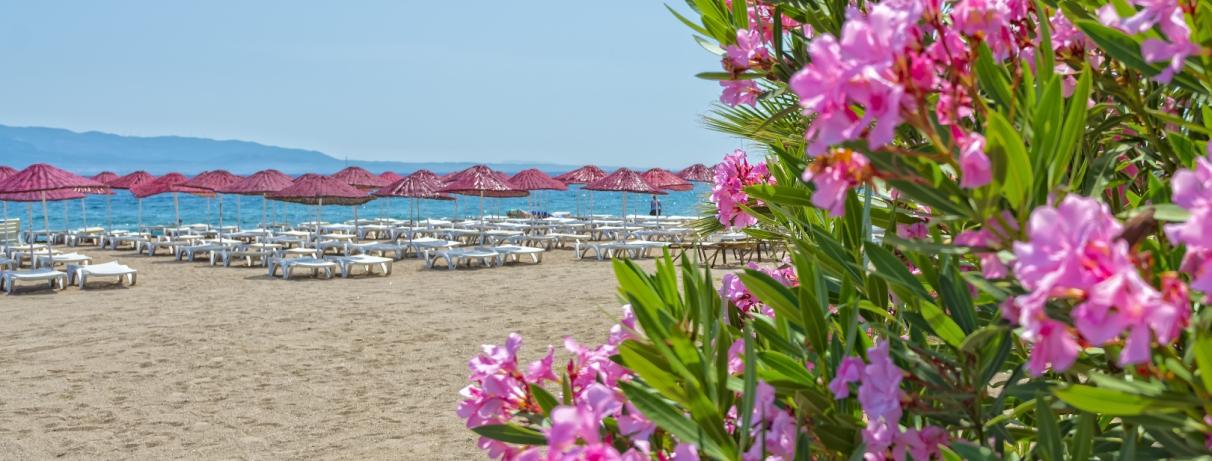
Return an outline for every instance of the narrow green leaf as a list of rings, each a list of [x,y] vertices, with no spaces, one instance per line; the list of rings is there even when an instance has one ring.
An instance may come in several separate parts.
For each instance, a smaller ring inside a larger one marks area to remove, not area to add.
[[[865,251],[876,269],[876,275],[890,282],[904,287],[924,299],[930,299],[929,294],[917,279],[905,266],[903,262],[887,250],[877,245],[868,244]]]
[[[1212,335],[1209,335],[1207,331],[1202,331],[1200,336],[1196,341],[1194,348],[1196,362],[1198,366],[1200,376],[1206,392],[1212,392]]]
[[[920,304],[921,314],[935,334],[953,347],[958,348],[964,343],[965,336],[963,330],[950,318],[946,314],[943,310],[931,303],[922,301]]]
[[[1066,403],[1080,410],[1111,416],[1132,416],[1139,415],[1147,411],[1173,411],[1174,409],[1154,399],[1128,393],[1123,391],[1078,384],[1074,384],[1052,391],[1056,396]]]
[[[1000,182],[1004,195],[1014,207],[1018,208],[1027,202],[1029,192],[1034,181],[1034,175],[1024,143],[1017,131],[1004,116],[996,112],[990,112],[987,131],[988,149],[995,172],[995,176]]]
[[[1063,443],[1058,421],[1055,414],[1049,406],[1049,398],[1037,398],[1036,403],[1036,420],[1038,439],[1037,454],[1046,461],[1063,461]]]
[[[529,385],[529,390],[542,410],[544,415],[550,415],[551,410],[555,407],[559,405],[559,401],[550,392],[538,385],[533,383]]]
[[[1094,414],[1086,412],[1082,412],[1077,419],[1077,431],[1073,441],[1070,447],[1070,459],[1075,460],[1085,460],[1090,458],[1093,448],[1093,440],[1096,418]]]
[[[714,457],[732,459],[731,453],[724,453],[716,442],[704,435],[695,422],[685,416],[685,412],[678,409],[652,391],[633,381],[622,381],[619,385],[629,400],[647,419],[674,436],[681,440],[696,443],[706,453]]]
[[[524,445],[547,445],[547,440],[543,433],[536,430],[527,428],[511,423],[491,425],[485,425],[472,428],[472,431],[484,437],[503,442]]]

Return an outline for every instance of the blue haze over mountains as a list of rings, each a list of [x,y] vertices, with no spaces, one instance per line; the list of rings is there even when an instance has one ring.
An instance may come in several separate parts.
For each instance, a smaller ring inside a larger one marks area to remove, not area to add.
[[[347,166],[360,166],[373,172],[394,171],[403,175],[422,168],[442,173],[461,170],[474,164],[465,162],[405,162],[344,160],[319,151],[271,146],[248,141],[226,140],[173,136],[137,137],[98,132],[76,132],[64,129],[39,127],[19,127],[0,125],[0,164],[19,169],[34,163],[48,163],[81,174],[89,175],[104,171],[113,171],[121,175],[136,170],[144,170],[157,175],[174,171],[189,175],[212,169],[225,169],[236,174],[249,174],[262,169],[273,168],[292,175],[307,173],[331,174]],[[559,173],[580,166],[570,165],[484,162],[492,168],[512,172],[533,167],[551,173]],[[600,165],[609,171],[611,167]]]

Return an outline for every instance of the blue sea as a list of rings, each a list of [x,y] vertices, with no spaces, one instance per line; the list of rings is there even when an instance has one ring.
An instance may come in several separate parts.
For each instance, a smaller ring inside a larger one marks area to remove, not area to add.
[[[112,196],[89,196],[82,200],[71,200],[48,203],[50,230],[86,227],[110,227],[114,229],[136,229],[139,223],[138,202],[127,190],[115,190]],[[538,210],[550,212],[560,211],[617,215],[622,211],[622,192],[592,192],[592,209],[589,191],[580,190],[580,186],[570,186],[569,191],[539,191],[528,197],[501,199],[483,198],[484,214],[504,214],[510,210]],[[223,225],[232,225],[238,222],[241,227],[254,228],[260,224],[262,215],[262,198],[253,196],[220,195],[210,199],[181,193],[178,197],[182,224],[206,223],[214,225],[219,223],[219,202],[222,201]],[[422,218],[477,217],[480,212],[480,197],[457,196],[457,201],[418,200]],[[670,193],[659,197],[665,215],[697,216],[699,204],[705,201],[710,193],[710,184],[696,183],[695,190]],[[380,198],[358,207],[359,218],[387,218],[406,219],[410,216],[409,199]],[[174,221],[173,194],[163,194],[142,200],[142,225],[172,225]],[[269,200],[267,222],[295,224],[315,219],[317,207]],[[24,227],[32,210],[34,229],[44,228],[41,202],[27,203],[6,202],[8,217],[21,219]],[[341,222],[353,219],[354,206],[325,206],[321,210],[321,221]],[[628,214],[647,214],[649,210],[649,194],[627,194]],[[107,221],[107,206],[110,213]]]

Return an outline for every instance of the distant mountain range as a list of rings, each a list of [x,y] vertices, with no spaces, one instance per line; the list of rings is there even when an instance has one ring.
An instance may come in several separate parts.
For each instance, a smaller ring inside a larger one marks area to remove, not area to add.
[[[360,166],[374,172],[393,171],[404,174],[423,168],[442,173],[456,171],[469,167],[474,163],[456,162],[412,163],[406,162],[342,160],[318,151],[270,146],[253,142],[172,136],[144,137],[127,136],[98,132],[76,132],[64,129],[39,127],[17,127],[0,125],[0,164],[19,169],[34,163],[48,163],[81,174],[91,175],[105,170],[122,173],[143,169],[155,175],[174,171],[190,175],[206,170],[222,168],[236,174],[247,174],[267,168],[274,168],[288,174],[317,173],[333,173],[347,166]],[[577,166],[551,164],[487,163],[492,168],[512,172],[534,167],[552,173],[567,171]]]

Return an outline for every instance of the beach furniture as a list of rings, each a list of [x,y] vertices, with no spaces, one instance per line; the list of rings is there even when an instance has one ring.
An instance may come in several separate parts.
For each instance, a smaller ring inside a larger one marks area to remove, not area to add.
[[[137,283],[137,271],[129,266],[123,265],[115,261],[102,264],[90,265],[67,265],[67,272],[68,276],[67,281],[68,284],[77,284],[81,289],[85,288],[86,283],[90,277],[116,277],[119,284],[125,279],[128,285],[133,286]]]
[[[313,277],[318,277],[320,273],[323,273],[325,278],[332,278],[335,270],[339,270],[338,264],[327,260],[309,257],[288,259],[284,258],[271,258],[268,264],[268,272],[271,277],[277,277],[277,273],[280,269],[283,280],[289,280],[295,270],[300,269],[311,270]]]
[[[141,252],[144,247],[150,243],[150,237],[146,234],[119,232],[116,232],[103,236],[101,240],[101,249],[109,248],[118,250],[129,245],[135,252]]]
[[[52,290],[56,288],[61,289],[65,289],[67,282],[67,274],[63,272],[52,269],[35,269],[26,271],[5,271],[0,274],[0,290],[2,290],[8,295],[13,294],[15,288],[16,282],[48,282]]]
[[[524,255],[529,256],[534,264],[542,263],[542,257],[545,250],[540,248],[516,245],[500,245],[492,248],[495,251],[502,254],[502,261],[508,261],[511,257],[514,262],[518,262],[520,257]]]
[[[574,244],[574,247],[580,248],[579,247],[584,240],[586,242],[591,240],[592,236],[588,234],[583,234],[565,233],[554,232],[546,234],[546,237],[553,238],[555,239],[555,246],[563,248],[570,242]]]
[[[471,263],[474,261],[485,267],[492,267],[495,261],[499,266],[502,260],[502,255],[495,251],[478,247],[474,248],[453,248],[434,252],[432,258],[427,256],[426,266],[432,269],[438,260],[445,260],[448,270],[452,270],[461,264],[465,264],[470,267]]]
[[[368,275],[374,274],[374,268],[378,268],[381,275],[386,276],[391,275],[393,259],[367,255],[355,255],[353,256],[331,256],[324,259],[337,263],[342,277],[347,278],[351,275],[354,269],[361,268]]]
[[[391,256],[393,260],[398,260],[402,259],[406,256],[408,251],[412,246],[405,242],[380,242],[376,243],[362,244],[351,247],[354,253],[369,255],[369,254],[376,253],[381,256]]]
[[[229,248],[229,245],[217,243],[206,243],[198,245],[179,246],[174,249],[176,261],[194,261],[197,256],[201,255],[205,255],[209,256],[211,253]]]
[[[230,267],[233,260],[239,261],[243,260],[248,267],[252,267],[255,261],[257,265],[266,266],[269,259],[277,256],[280,245],[276,244],[252,244],[236,247],[228,247],[221,250],[211,252],[209,261],[212,267],[220,263],[225,267]]]
[[[33,259],[33,268],[45,267],[50,268],[60,264],[87,265],[91,263],[92,258],[85,255],[74,253],[44,254],[35,253]]]

